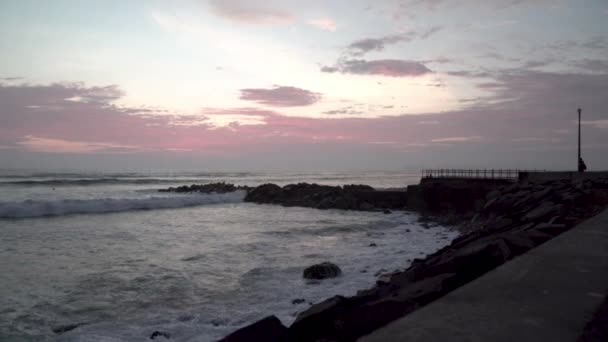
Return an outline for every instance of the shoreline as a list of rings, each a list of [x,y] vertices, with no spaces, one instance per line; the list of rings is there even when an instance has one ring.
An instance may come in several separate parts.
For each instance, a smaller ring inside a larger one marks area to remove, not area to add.
[[[387,191],[359,185],[335,187],[301,183],[280,187],[271,183],[248,189],[247,202],[309,207],[321,209],[339,209],[373,211],[407,210],[420,213],[422,222],[434,222],[453,227],[463,234],[449,245],[424,259],[415,259],[407,270],[381,276],[372,288],[361,290],[353,297],[334,296],[299,313],[294,323],[286,327],[272,315],[240,329],[225,337],[222,341],[264,340],[269,341],[313,341],[317,340],[352,341],[410,313],[512,259],[564,232],[598,213],[608,205],[608,179],[589,180],[552,180],[540,182],[485,182],[461,180],[428,180],[408,187],[407,191]],[[217,189],[228,189],[224,183]],[[215,186],[208,186],[205,190],[211,190]]]

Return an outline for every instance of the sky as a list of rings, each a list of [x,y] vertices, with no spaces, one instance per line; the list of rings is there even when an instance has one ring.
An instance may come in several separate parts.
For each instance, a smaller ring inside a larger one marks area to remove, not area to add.
[[[582,108],[583,157],[590,170],[608,169],[608,4],[607,0],[215,0],[125,0],[87,1],[83,0],[21,1],[0,0],[0,167],[59,170],[169,170],[254,171],[419,170],[425,168],[503,168],[573,170],[577,167],[577,108]]]

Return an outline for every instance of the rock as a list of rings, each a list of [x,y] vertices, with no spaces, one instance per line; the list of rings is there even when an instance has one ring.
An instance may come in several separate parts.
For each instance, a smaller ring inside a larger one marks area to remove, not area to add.
[[[564,224],[563,224],[541,223],[534,227],[534,229],[541,232],[546,233],[552,236],[555,236],[561,233],[567,229],[566,225]]]
[[[219,342],[249,342],[254,341],[277,342],[287,342],[287,329],[276,316],[272,315],[262,319],[252,324],[242,328],[221,339]]]
[[[377,247],[377,244],[375,243],[371,243],[367,246],[372,247]]]
[[[292,300],[292,304],[295,305],[300,304],[306,302],[306,300],[301,298],[296,299]]]
[[[153,340],[157,338],[162,337],[165,339],[170,339],[171,337],[171,335],[167,332],[159,331],[155,331],[150,335],[149,339],[151,339]]]
[[[216,183],[211,183],[196,185],[198,184],[193,184],[189,186],[182,186],[175,188],[171,187],[167,189],[163,189],[157,190],[160,192],[168,192],[187,193],[191,192],[212,193],[224,193],[233,192],[237,190],[246,190],[246,187],[238,187],[233,184],[226,183],[222,182]]]
[[[379,276],[389,271],[383,268],[381,269],[374,274],[374,276],[378,277]]]
[[[495,268],[515,257],[524,253],[600,211],[608,205],[608,181],[597,186],[591,181],[579,182],[579,189],[569,181],[550,181],[543,183],[520,183],[501,186],[497,184],[473,186],[465,182],[462,189],[458,183],[444,187],[434,182],[409,188],[415,194],[414,203],[425,210],[419,224],[431,227],[423,218],[433,217],[431,223],[439,218],[456,218],[455,222],[475,222],[448,246],[422,259],[414,259],[407,270],[389,273],[384,269],[376,273],[377,281],[375,286],[359,291],[352,297],[337,296],[312,306],[299,314],[296,320],[288,330],[287,337],[289,341],[354,341],[393,320],[399,318]],[[295,185],[287,190],[290,194],[306,194],[313,190],[313,195],[306,197],[310,204],[318,204],[323,198],[330,198],[335,206],[345,195],[336,189],[325,190],[315,185]],[[489,198],[483,210],[478,203],[480,199]],[[353,200],[357,207],[370,202]],[[374,202],[376,208],[384,208]]]
[[[551,202],[545,202],[536,208],[528,212],[523,218],[523,220],[532,221],[536,221],[551,215],[552,214],[557,213],[561,210],[561,205],[556,205]]]
[[[393,273],[389,273],[381,274],[380,277],[376,280],[376,284],[381,285],[390,283],[391,280],[393,276],[394,275],[402,273],[403,272],[391,272]]]
[[[75,323],[73,324],[63,325],[52,328],[52,331],[56,334],[62,334],[69,331],[73,330],[83,325],[88,324],[86,323]]]
[[[278,199],[283,193],[283,189],[275,184],[264,184],[259,186],[248,192],[245,198],[245,201],[257,203],[270,203]]]
[[[372,204],[365,202],[359,206],[360,211],[361,210],[366,211],[370,211],[374,209],[374,206]]]
[[[345,185],[343,186],[343,190],[348,191],[374,191],[376,190],[372,187],[367,185],[363,185],[359,184],[360,185],[352,184],[350,185]]]
[[[320,279],[333,278],[341,275],[342,271],[338,266],[330,262],[323,262],[323,263],[310,266],[304,269],[303,274],[304,279],[315,279],[319,280]]]

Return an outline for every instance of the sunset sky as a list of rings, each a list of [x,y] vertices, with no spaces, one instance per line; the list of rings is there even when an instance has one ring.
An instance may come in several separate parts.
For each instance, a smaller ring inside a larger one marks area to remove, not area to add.
[[[602,0],[219,0],[0,1],[0,166],[15,168],[148,170],[407,170],[436,167],[485,167],[561,169],[576,169],[577,107],[583,107],[583,156],[590,169],[608,169],[608,1]]]

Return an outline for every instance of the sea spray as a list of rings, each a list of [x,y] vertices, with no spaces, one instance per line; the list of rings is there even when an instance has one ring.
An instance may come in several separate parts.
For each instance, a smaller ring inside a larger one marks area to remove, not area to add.
[[[180,195],[169,197],[125,198],[114,198],[92,199],[80,200],[82,199],[64,199],[43,201],[33,200],[28,200],[20,202],[0,202],[0,218],[26,218],[52,216],[61,216],[75,214],[82,214],[120,212],[126,211],[179,208],[221,203],[237,203],[242,201],[245,195],[245,191],[234,191],[236,192],[221,194],[202,194]]]

